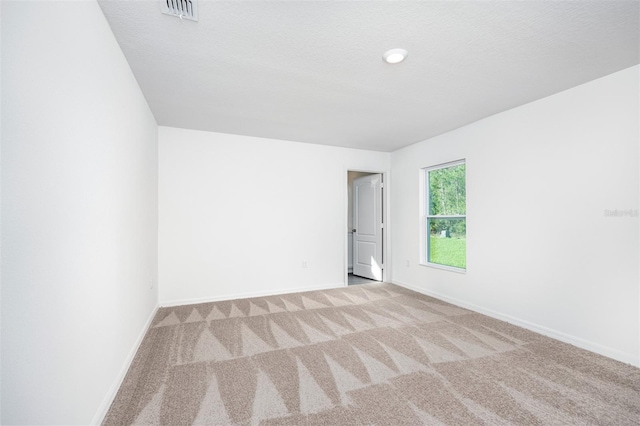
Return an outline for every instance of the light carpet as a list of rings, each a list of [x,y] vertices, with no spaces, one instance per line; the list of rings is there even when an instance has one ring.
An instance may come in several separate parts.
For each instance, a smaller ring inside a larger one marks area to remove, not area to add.
[[[152,424],[271,425],[483,425],[640,425],[640,370],[526,330],[390,284],[371,284],[337,289],[164,308],[160,308],[105,419],[104,425]]]

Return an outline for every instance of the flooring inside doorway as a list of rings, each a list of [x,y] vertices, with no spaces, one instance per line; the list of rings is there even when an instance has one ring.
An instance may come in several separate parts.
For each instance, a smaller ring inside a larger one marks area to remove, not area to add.
[[[355,285],[364,284],[375,283],[379,283],[379,281],[377,281],[362,277],[354,275],[350,273],[348,275],[348,285]]]

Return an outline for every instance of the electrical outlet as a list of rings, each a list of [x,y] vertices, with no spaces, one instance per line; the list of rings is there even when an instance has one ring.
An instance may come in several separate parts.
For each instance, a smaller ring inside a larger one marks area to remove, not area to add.
[[[308,268],[308,261],[304,260],[303,262],[302,260],[302,268]]]
[[[408,267],[412,266],[410,264],[410,260],[406,260],[406,266]]]
[[[154,281],[152,276],[149,281],[149,288],[152,289],[153,289],[154,285]]]

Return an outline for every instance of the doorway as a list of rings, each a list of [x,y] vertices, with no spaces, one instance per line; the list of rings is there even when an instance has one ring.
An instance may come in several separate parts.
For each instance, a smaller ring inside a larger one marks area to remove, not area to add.
[[[348,252],[347,285],[356,285],[383,281],[384,277],[384,217],[383,213],[384,195],[383,173],[356,171],[347,171],[348,200],[347,223],[347,244]]]

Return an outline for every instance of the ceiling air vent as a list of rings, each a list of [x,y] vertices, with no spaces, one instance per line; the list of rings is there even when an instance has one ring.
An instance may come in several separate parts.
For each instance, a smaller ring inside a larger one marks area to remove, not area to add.
[[[161,0],[162,9],[162,13],[178,17],[181,19],[186,19],[194,21],[198,21],[198,13],[196,0]]]

